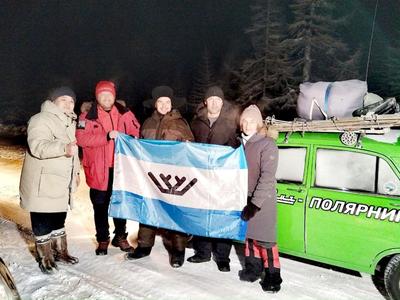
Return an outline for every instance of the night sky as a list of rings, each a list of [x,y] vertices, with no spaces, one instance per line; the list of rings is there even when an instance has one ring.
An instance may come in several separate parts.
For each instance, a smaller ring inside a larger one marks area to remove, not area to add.
[[[251,15],[249,5],[253,1],[237,0],[193,0],[93,1],[74,0],[70,1],[27,1],[0,0],[0,63],[1,77],[0,102],[5,109],[0,113],[0,122],[25,121],[27,117],[38,111],[49,90],[60,84],[70,84],[76,91],[79,102],[94,99],[94,88],[97,81],[107,79],[114,80],[118,87],[118,98],[126,99],[131,106],[140,108],[141,102],[149,98],[153,87],[162,84],[174,85],[178,82],[188,96],[202,55],[207,46],[214,68],[218,69],[227,55],[235,55],[238,60],[251,55],[250,38],[244,33],[250,22]],[[355,16],[348,27],[342,33],[351,46],[363,48],[365,61],[375,0],[338,1],[344,9],[355,9]],[[374,49],[374,53],[394,39],[400,28],[396,15],[400,13],[398,0],[380,2]],[[369,85],[377,89],[383,88],[373,83]]]
[[[202,1],[34,1],[24,1],[22,6],[15,1],[1,1],[6,9],[0,9],[2,47],[0,51],[2,75],[2,83],[1,102],[8,98],[14,98],[16,102],[24,101],[34,104],[38,109],[49,89],[60,84],[71,84],[76,91],[79,99],[93,99],[94,86],[98,80],[109,79],[114,80],[118,87],[118,97],[128,99],[128,103],[142,101],[151,95],[151,90],[155,85],[170,84],[174,80],[181,80],[190,88],[192,74],[195,70],[206,46],[212,54],[213,58],[217,63],[228,49],[229,45],[245,38],[243,30],[247,25],[249,15],[247,2],[242,0]]]

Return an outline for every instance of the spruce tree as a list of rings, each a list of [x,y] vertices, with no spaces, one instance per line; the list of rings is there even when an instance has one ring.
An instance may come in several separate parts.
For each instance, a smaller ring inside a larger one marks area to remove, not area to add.
[[[253,57],[245,60],[240,72],[242,80],[241,85],[241,102],[252,102],[262,98],[279,96],[285,93],[291,71],[286,54],[284,42],[285,34],[285,15],[284,2],[275,0],[256,0],[251,7],[252,14],[251,25],[245,32],[250,35],[253,48]]]
[[[193,80],[192,88],[188,103],[190,107],[193,111],[204,99],[204,95],[208,87],[210,87],[214,82],[214,76],[213,69],[209,52],[207,48],[205,48],[200,62],[198,68],[197,73]]]
[[[399,40],[396,40],[395,45],[391,46],[388,50],[387,73],[388,74],[387,79],[387,96],[394,96],[398,99],[400,99],[400,44]]]
[[[333,1],[323,0],[293,0],[290,6],[293,16],[293,20],[289,27],[289,37],[286,41],[287,48],[291,59],[291,65],[295,67],[293,77],[297,82],[316,81],[322,80],[327,81],[344,80],[354,78],[358,78],[358,62],[360,53],[358,52],[351,54],[347,46],[340,38],[337,33],[336,28],[344,22],[344,18],[340,19],[335,19],[333,15],[335,7]]]

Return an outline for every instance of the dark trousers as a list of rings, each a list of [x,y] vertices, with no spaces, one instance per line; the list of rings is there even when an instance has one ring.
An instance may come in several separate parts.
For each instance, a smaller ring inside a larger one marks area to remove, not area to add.
[[[94,189],[90,189],[90,198],[93,206],[94,212],[94,217],[96,232],[96,238],[98,242],[103,241],[107,241],[110,237],[109,233],[108,212],[112,191],[113,175],[113,170],[111,167],[109,170],[109,178],[108,187],[107,191],[102,191]],[[115,228],[114,233],[117,236],[121,236],[125,235],[126,231],[126,219],[113,218]]]
[[[215,261],[220,262],[230,262],[229,256],[232,246],[232,240],[226,239],[209,238],[196,236],[193,239],[193,249],[195,250],[195,254],[205,258],[210,258],[212,253],[213,253]]]
[[[30,214],[31,220],[32,230],[35,236],[41,236],[49,234],[54,230],[60,229],[64,227],[67,214],[67,212],[46,213],[36,212],[31,212]]]
[[[174,252],[176,251],[181,252],[185,251],[186,246],[188,237],[186,234],[179,232],[171,230],[165,229],[160,229],[156,227],[148,225],[143,224],[139,223],[138,240],[138,247],[154,247],[155,237],[158,232],[162,237],[163,243],[166,248],[169,252]]]

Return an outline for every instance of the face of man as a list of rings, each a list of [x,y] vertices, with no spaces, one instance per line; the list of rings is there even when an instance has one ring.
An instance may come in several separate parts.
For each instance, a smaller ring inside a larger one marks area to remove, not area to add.
[[[111,110],[111,109],[115,102],[115,98],[113,94],[111,92],[105,91],[97,95],[97,101],[100,106],[105,110]]]
[[[158,113],[159,113],[162,115],[164,115],[171,111],[172,107],[171,99],[168,97],[162,97],[158,98],[155,104],[155,107]]]
[[[223,101],[220,97],[214,96],[207,98],[205,103],[206,103],[208,114],[210,116],[219,116],[220,113],[223,105]]]
[[[258,125],[256,120],[250,117],[247,117],[242,120],[242,132],[247,135],[251,135],[255,134],[258,130]]]
[[[65,113],[72,113],[74,108],[75,103],[72,97],[65,95],[57,98],[52,102]]]

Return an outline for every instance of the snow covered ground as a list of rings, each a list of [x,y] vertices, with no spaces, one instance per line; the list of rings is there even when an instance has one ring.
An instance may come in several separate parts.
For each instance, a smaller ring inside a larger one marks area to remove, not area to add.
[[[231,273],[220,273],[213,261],[201,264],[193,264],[186,262],[180,269],[174,269],[169,266],[167,253],[162,244],[161,239],[157,238],[155,246],[150,256],[137,261],[125,261],[123,252],[116,248],[110,246],[109,255],[101,257],[95,255],[94,228],[91,205],[88,196],[88,189],[84,181],[76,195],[76,208],[68,213],[66,224],[71,255],[79,256],[79,264],[72,266],[59,265],[59,271],[52,275],[41,274],[33,255],[34,242],[29,230],[29,215],[18,207],[18,186],[21,163],[21,149],[0,147],[0,255],[9,267],[22,299],[229,299],[358,299],[383,299],[374,286],[368,273],[358,277],[286,258],[281,259],[283,283],[281,291],[277,294],[267,294],[262,291],[258,283],[248,283],[239,281],[237,273],[241,268],[238,253],[242,252],[238,244],[231,252]],[[130,234],[129,239],[132,245],[136,246],[137,223],[129,221],[128,225]],[[193,254],[193,249],[187,249],[187,257]]]

